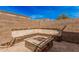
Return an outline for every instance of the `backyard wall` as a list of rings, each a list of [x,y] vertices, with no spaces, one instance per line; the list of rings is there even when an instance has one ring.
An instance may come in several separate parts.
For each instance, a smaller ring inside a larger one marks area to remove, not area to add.
[[[12,40],[11,31],[10,27],[5,24],[1,23],[0,24],[0,45],[5,44],[11,41]]]

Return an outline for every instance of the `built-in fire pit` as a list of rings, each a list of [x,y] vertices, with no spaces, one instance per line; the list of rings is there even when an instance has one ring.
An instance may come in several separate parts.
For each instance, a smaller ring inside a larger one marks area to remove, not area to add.
[[[53,38],[51,37],[52,38],[40,35],[38,35],[28,38],[24,39],[25,41],[25,47],[28,48],[33,51],[37,52],[37,51],[41,52],[42,51],[46,51],[53,46],[53,44],[54,36]]]

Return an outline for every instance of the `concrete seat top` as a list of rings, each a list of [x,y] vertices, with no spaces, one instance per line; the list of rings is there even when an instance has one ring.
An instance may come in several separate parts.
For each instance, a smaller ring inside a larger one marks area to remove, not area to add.
[[[13,38],[22,36],[27,35],[36,34],[37,33],[44,34],[57,35],[60,33],[56,30],[52,30],[44,29],[31,29],[27,30],[22,30],[12,31],[12,37],[15,37]]]

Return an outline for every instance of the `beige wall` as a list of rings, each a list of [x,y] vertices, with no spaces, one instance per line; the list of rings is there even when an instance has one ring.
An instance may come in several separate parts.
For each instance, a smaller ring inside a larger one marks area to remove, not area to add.
[[[0,23],[3,23],[1,22],[8,24],[12,24],[12,29],[15,29],[26,28],[26,27],[28,21],[28,17],[21,16],[17,15],[4,12],[0,12]]]
[[[4,24],[0,24],[0,45],[11,41],[12,39],[11,32],[10,28],[6,25]]]

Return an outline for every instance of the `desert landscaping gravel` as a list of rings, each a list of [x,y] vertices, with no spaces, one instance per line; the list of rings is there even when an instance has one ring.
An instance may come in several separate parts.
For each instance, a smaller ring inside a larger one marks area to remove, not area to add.
[[[79,52],[79,44],[77,44],[61,41],[63,42],[55,42],[54,40],[54,44],[52,48],[47,51],[50,52]],[[25,48],[24,44],[24,40],[23,42],[18,43],[13,46],[9,48],[0,48],[0,52],[30,52],[32,51],[27,48]]]

